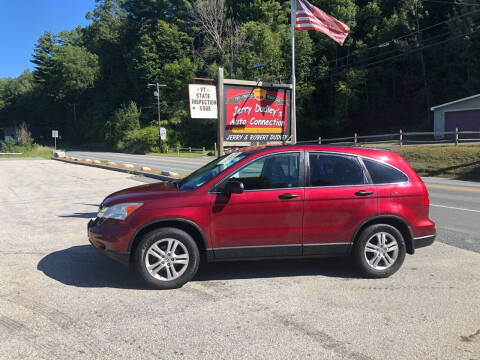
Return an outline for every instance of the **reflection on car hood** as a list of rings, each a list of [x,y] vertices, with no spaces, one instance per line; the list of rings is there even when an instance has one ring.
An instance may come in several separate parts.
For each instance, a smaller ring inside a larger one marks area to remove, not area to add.
[[[161,197],[174,195],[179,192],[175,184],[167,182],[157,182],[159,183],[147,184],[133,187],[129,188],[113,193],[106,197],[102,204],[104,206],[111,206],[115,204],[129,202],[141,202],[156,199],[158,199],[160,195]]]

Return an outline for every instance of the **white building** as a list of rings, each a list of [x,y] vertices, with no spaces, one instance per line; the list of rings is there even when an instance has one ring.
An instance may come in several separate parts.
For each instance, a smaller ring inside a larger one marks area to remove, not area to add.
[[[435,138],[439,139],[447,137],[452,137],[452,135],[446,135],[441,132],[446,132],[455,131],[456,127],[460,131],[480,131],[480,94],[479,94],[453,101],[430,108],[434,113],[434,126]],[[461,134],[458,138],[480,138],[480,134]]]

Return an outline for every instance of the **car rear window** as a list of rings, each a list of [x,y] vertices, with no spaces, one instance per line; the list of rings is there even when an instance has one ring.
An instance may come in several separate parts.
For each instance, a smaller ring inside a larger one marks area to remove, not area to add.
[[[367,169],[374,184],[385,184],[405,182],[408,181],[408,177],[404,173],[393,167],[381,163],[377,161],[366,159],[362,159]]]
[[[310,186],[337,186],[360,185],[365,183],[365,177],[361,166],[356,157],[349,156],[318,153],[309,153],[310,175],[309,182]]]

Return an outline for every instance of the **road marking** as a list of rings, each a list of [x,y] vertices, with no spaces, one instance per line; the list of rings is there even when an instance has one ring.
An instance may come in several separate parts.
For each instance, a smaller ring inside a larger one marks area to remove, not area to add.
[[[480,213],[480,210],[476,210],[470,209],[460,208],[447,206],[434,204],[430,204],[430,206],[437,207],[439,207],[451,209],[463,211],[473,212]]]
[[[467,191],[480,192],[480,188],[468,187],[462,187],[445,185],[441,185],[426,183],[427,187],[437,188],[442,189],[449,189],[454,190]]]

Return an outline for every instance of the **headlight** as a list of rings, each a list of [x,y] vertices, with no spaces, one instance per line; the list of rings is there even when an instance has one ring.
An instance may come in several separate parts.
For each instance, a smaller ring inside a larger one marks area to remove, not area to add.
[[[144,204],[142,203],[120,203],[122,204],[117,204],[110,207],[104,207],[100,209],[97,215],[98,218],[102,218],[107,219],[107,218],[119,220],[123,220],[127,217],[134,211],[138,208]]]

